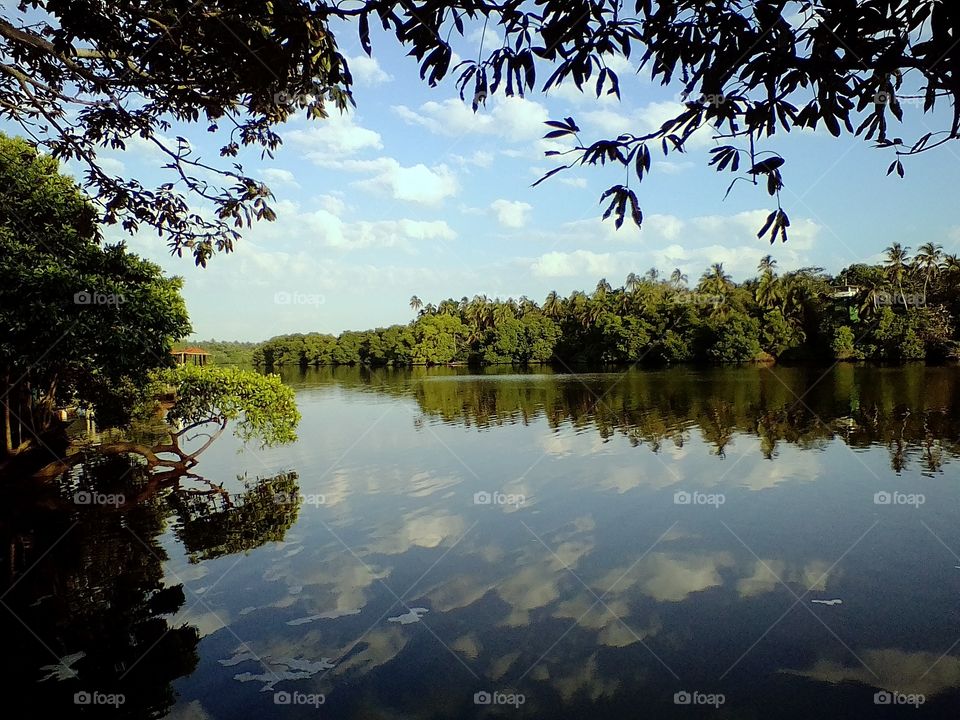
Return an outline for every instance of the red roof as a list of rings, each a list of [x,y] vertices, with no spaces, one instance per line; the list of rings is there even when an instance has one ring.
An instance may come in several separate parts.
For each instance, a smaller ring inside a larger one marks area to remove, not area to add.
[[[172,354],[204,355],[209,355],[209,353],[202,349],[197,347],[188,347],[183,349],[171,350]]]

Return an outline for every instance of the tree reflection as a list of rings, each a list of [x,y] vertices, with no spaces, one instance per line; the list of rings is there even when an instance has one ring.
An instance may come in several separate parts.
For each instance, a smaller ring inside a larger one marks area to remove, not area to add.
[[[829,369],[809,367],[764,367],[688,369],[600,374],[566,375],[544,370],[525,375],[520,383],[497,377],[512,370],[503,367],[477,376],[455,368],[392,370],[325,368],[313,371],[286,371],[284,381],[340,384],[364,390],[414,397],[425,419],[480,428],[529,423],[543,417],[554,430],[566,425],[579,430],[593,427],[605,440],[619,433],[635,445],[644,444],[657,452],[665,442],[681,445],[695,432],[722,456],[735,436],[756,436],[765,458],[774,459],[781,442],[814,449],[838,439],[853,448],[888,447],[891,466],[897,473],[916,461],[925,473],[939,472],[945,457],[960,455],[960,374],[955,366],[931,367],[920,365],[891,368],[844,364]]]
[[[281,539],[298,514],[298,486],[295,472],[243,482],[242,492],[232,493],[197,476],[159,478],[129,456],[94,456],[51,483],[38,486],[35,481],[5,484],[0,512],[0,538],[7,549],[0,564],[2,571],[0,621],[6,643],[3,665],[5,687],[20,689],[31,701],[34,711],[50,710],[54,717],[163,717],[175,703],[171,682],[194,671],[198,661],[199,630],[187,624],[176,624],[173,616],[187,604],[183,585],[166,580],[163,565],[169,558],[159,540],[171,519],[193,562],[208,560]],[[112,696],[122,696],[124,701],[117,707],[107,704]],[[274,502],[279,494],[293,502]],[[84,504],[93,495],[101,502]]]

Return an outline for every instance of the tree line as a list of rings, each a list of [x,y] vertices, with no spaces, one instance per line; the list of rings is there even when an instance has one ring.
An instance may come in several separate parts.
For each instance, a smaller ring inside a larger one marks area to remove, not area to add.
[[[631,272],[619,288],[602,278],[591,293],[575,291],[565,298],[552,290],[540,304],[528,298],[491,299],[483,295],[426,304],[416,295],[409,302],[417,317],[408,324],[335,335],[318,333],[282,335],[262,343],[252,355],[258,366],[384,365],[497,364],[555,363],[562,366],[641,363],[650,365],[687,362],[760,362],[778,360],[939,360],[960,357],[955,317],[960,310],[960,260],[930,241],[920,246],[911,257],[910,249],[896,242],[886,249],[881,264],[851,264],[834,277],[815,266],[781,273],[770,255],[761,258],[756,276],[736,284],[720,262],[711,265],[693,285],[678,268],[667,277],[654,268],[641,275]]]

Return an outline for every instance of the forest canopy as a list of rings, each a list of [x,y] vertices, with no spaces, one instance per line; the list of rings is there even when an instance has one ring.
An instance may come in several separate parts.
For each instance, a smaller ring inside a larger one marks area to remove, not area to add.
[[[108,2],[32,0],[0,9],[0,117],[14,124],[56,159],[79,161],[103,222],[134,231],[143,226],[156,229],[175,253],[189,252],[203,266],[215,251],[229,251],[251,221],[275,219],[269,187],[245,171],[237,159],[246,150],[269,156],[282,144],[282,123],[299,114],[318,121],[353,104],[353,77],[340,44],[358,41],[367,54],[394,42],[418,60],[420,78],[432,87],[449,78],[475,110],[495,94],[522,95],[568,83],[597,96],[631,92],[630,78],[615,73],[614,59],[632,58],[654,83],[675,87],[684,101],[675,115],[653,132],[625,133],[615,138],[583,138],[575,117],[549,120],[545,136],[568,141],[567,150],[550,151],[559,162],[545,177],[574,165],[622,165],[627,179],[602,193],[606,217],[642,223],[643,213],[634,187],[652,171],[651,154],[683,153],[692,135],[706,131],[717,141],[710,162],[717,170],[764,188],[774,201],[759,235],[786,241],[790,221],[779,199],[789,167],[772,142],[775,133],[823,127],[831,136],[855,135],[890,154],[889,174],[904,175],[906,158],[949,144],[960,136],[960,5],[946,0],[822,0],[818,3],[781,0],[634,0],[560,0],[359,1],[350,3],[277,0],[270,2]],[[98,154],[105,149],[122,149],[140,141],[162,154],[167,181],[158,183],[109,171]],[[895,129],[908,108],[926,116],[919,137],[903,137]],[[466,39],[485,26],[496,30],[503,44],[476,47]],[[197,148],[209,136],[219,157],[204,157]]]
[[[910,257],[909,249],[897,243],[886,249],[884,263],[876,265],[854,264],[832,277],[818,267],[780,273],[770,255],[761,259],[757,276],[737,285],[720,264],[711,265],[693,285],[679,269],[664,277],[654,268],[642,275],[630,273],[619,288],[602,278],[590,294],[577,290],[565,298],[552,291],[541,304],[526,297],[502,300],[479,296],[425,305],[418,296],[411,297],[410,307],[418,316],[409,324],[334,335],[316,333],[278,336],[254,350],[254,363],[268,367],[359,364],[372,365],[403,365],[531,363],[582,364],[659,364],[696,361],[743,362],[789,359],[906,361],[960,357],[956,319],[960,310],[960,263],[955,255],[945,255],[940,245],[925,243]]]

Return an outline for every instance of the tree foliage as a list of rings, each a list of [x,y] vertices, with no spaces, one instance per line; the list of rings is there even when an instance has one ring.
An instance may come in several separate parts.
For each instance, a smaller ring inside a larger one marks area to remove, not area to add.
[[[174,387],[175,403],[167,412],[167,419],[172,422],[200,427],[208,423],[225,427],[228,422],[234,422],[234,434],[245,442],[257,438],[263,447],[296,441],[296,428],[300,419],[292,388],[285,386],[277,375],[266,375],[231,367],[210,367],[180,366],[158,373],[155,378],[159,383]]]
[[[191,251],[200,265],[216,250],[230,250],[242,227],[255,219],[273,219],[269,190],[241,168],[201,157],[187,137],[165,138],[166,131],[208,132],[219,141],[221,158],[235,158],[245,146],[270,154],[282,142],[277,127],[297,112],[322,119],[330,109],[350,106],[352,77],[337,40],[356,37],[369,55],[377,42],[397,42],[419,61],[421,79],[433,86],[451,75],[464,99],[477,109],[493,94],[518,95],[570,83],[585,92],[619,97],[630,88],[614,69],[616,58],[632,58],[654,82],[679,89],[677,114],[652,132],[627,132],[615,138],[585,139],[574,117],[549,121],[546,137],[571,141],[548,176],[574,165],[620,165],[628,179],[609,188],[600,198],[619,227],[627,217],[639,224],[644,216],[630,177],[641,183],[651,171],[653,153],[684,153],[693,134],[707,132],[719,141],[709,164],[739,180],[763,187],[777,202],[759,234],[786,241],[790,221],[780,202],[786,161],[770,144],[775,133],[822,127],[833,136],[855,135],[892,154],[888,174],[905,175],[904,159],[955,141],[960,133],[960,48],[956,41],[960,7],[944,0],[801,0],[638,0],[625,4],[618,0],[507,0],[310,2],[303,0],[215,3],[32,0],[0,13],[0,116],[13,121],[59,158],[76,158],[87,165],[86,181],[100,202],[104,219],[132,230],[145,223],[160,229],[176,252]],[[155,188],[107,172],[96,153],[103,148],[121,148],[135,141],[145,141],[164,155],[171,180]],[[931,117],[929,130],[916,138],[900,138],[892,129],[911,105]],[[485,26],[498,31],[502,44],[473,47],[466,39]],[[215,208],[213,219],[191,207],[184,193]],[[207,179],[218,172],[222,184]]]
[[[165,277],[159,267],[127,251],[123,244],[111,245],[101,243],[94,209],[72,179],[59,174],[56,160],[39,154],[26,141],[0,136],[0,327],[0,375],[2,379],[6,454],[36,443],[52,425],[54,408],[74,404],[94,406],[104,422],[124,421],[130,401],[142,387],[149,372],[172,364],[171,343],[191,331],[185,305],[180,295],[181,279]]]
[[[924,250],[912,259],[901,247],[892,249],[897,265],[851,265],[834,278],[815,267],[778,274],[771,256],[761,259],[758,276],[737,285],[720,263],[707,268],[694,288],[687,288],[683,273],[675,269],[668,279],[653,269],[643,276],[631,272],[622,286],[615,288],[602,278],[591,295],[577,290],[565,298],[554,291],[548,294],[541,306],[528,298],[491,299],[485,296],[443,300],[437,306],[420,304],[417,318],[409,324],[336,336],[316,334],[276,336],[254,351],[254,363],[265,367],[328,365],[433,365],[453,362],[483,364],[554,362],[562,366],[577,364],[654,364],[693,361],[742,362],[775,358],[903,360],[957,356],[958,340],[955,318],[960,310],[960,268],[955,258],[934,247],[932,261]]]

